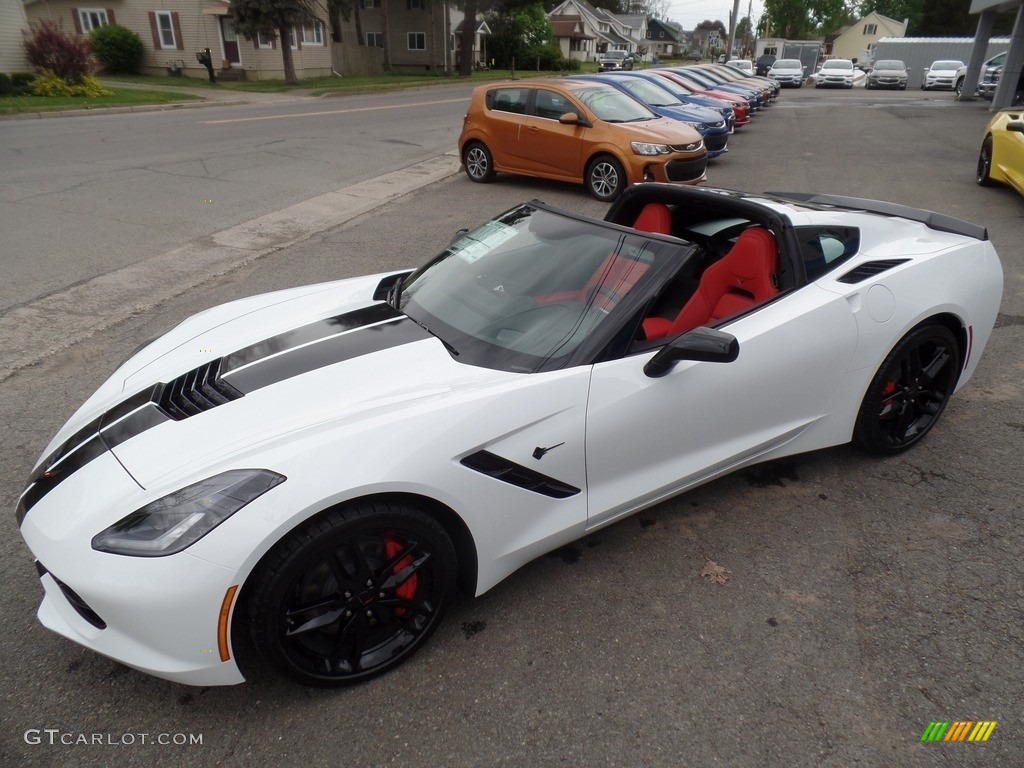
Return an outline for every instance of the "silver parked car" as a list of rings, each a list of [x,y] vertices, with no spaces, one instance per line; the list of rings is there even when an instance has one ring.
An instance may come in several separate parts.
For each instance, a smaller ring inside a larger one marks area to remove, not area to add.
[[[801,87],[804,81],[806,73],[805,67],[799,59],[778,59],[768,71],[768,76],[778,82],[780,86]]]
[[[908,79],[908,73],[904,62],[897,60],[878,60],[867,73],[865,88],[890,88],[902,90],[906,90]]]

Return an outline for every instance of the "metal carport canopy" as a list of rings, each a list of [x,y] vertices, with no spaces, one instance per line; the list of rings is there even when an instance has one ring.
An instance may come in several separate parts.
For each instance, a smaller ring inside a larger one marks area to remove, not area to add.
[[[972,0],[970,14],[981,14],[975,37],[975,46],[968,63],[968,69],[961,98],[970,98],[979,80],[985,51],[994,26],[995,17],[999,13],[1016,11],[1016,17],[1006,61],[991,105],[994,110],[1011,106],[1024,61],[1024,0]]]

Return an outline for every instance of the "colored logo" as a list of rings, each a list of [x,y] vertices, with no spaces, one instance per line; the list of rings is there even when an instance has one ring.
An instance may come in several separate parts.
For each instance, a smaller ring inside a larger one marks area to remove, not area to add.
[[[997,721],[931,721],[921,736],[920,742],[956,741],[960,742],[965,741],[980,742],[987,741],[997,724]]]

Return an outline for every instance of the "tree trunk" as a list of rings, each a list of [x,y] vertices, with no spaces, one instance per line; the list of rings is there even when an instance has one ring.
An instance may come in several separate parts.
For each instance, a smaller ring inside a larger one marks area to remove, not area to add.
[[[478,4],[477,0],[466,0],[462,32],[461,33],[459,72],[460,76],[471,76],[473,69],[474,45]]]
[[[278,33],[281,45],[285,82],[292,85],[298,85],[299,81],[296,75],[291,44],[291,26],[287,25],[283,25],[279,27]]]
[[[366,45],[366,41],[363,32],[360,8],[361,4],[358,0],[354,5],[354,22],[357,39],[357,45],[362,46]]]

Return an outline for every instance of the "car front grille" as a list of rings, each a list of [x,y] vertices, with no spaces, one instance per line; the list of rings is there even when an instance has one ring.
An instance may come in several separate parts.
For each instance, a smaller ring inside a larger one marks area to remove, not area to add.
[[[700,178],[704,173],[706,168],[707,162],[706,156],[698,158],[685,160],[674,160],[670,161],[665,164],[665,173],[669,181],[676,182],[691,181]]]
[[[704,137],[705,147],[710,151],[717,151],[725,148],[728,141],[728,135],[724,133],[717,135],[709,135]]]

